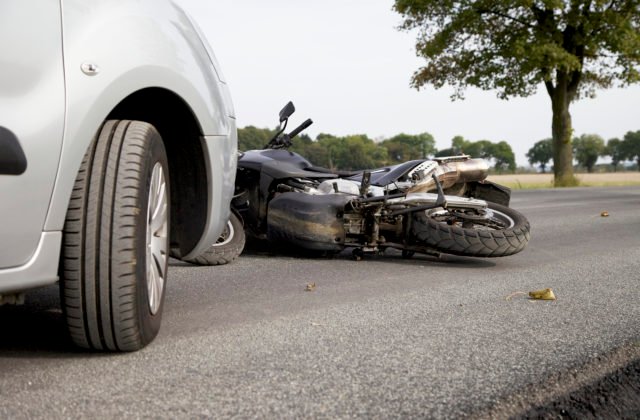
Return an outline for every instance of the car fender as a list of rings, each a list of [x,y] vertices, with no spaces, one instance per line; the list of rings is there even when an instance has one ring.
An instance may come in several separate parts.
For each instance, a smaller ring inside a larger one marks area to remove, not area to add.
[[[62,152],[53,197],[44,230],[58,231],[62,229],[72,187],[83,156],[94,136],[107,116],[124,98],[146,87],[157,87],[169,90],[179,97],[190,107],[200,126],[204,144],[210,184],[209,215],[206,230],[197,248],[205,250],[205,242],[219,234],[225,224],[212,219],[213,214],[228,214],[228,206],[210,202],[213,196],[231,198],[234,179],[235,159],[221,161],[220,153],[226,152],[233,157],[236,147],[234,111],[226,85],[220,78],[206,48],[185,12],[169,1],[145,0],[134,2],[125,0],[111,1],[93,1],[91,7],[86,7],[82,0],[63,0],[63,36],[67,108]],[[217,177],[221,178],[223,183],[210,182]]]

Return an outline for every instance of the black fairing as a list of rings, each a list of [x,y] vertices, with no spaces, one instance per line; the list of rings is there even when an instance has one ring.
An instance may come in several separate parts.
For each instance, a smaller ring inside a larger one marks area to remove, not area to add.
[[[371,174],[370,183],[373,185],[383,187],[398,181],[403,181],[409,171],[426,160],[422,159],[420,160],[414,160],[395,165],[370,170]],[[362,177],[362,174],[350,177],[351,180],[360,181]]]
[[[311,163],[298,154],[284,150],[253,150],[245,152],[237,164],[241,167],[257,171],[274,179],[297,178],[337,178],[336,174],[315,172],[306,169],[312,167]]]
[[[298,154],[284,150],[268,150],[253,150],[245,152],[239,161],[239,166],[245,168],[261,172],[273,179],[298,178],[338,178],[342,173],[333,173],[326,171],[322,171]],[[384,186],[400,180],[412,169],[426,160],[421,159],[405,162],[401,164],[368,170],[371,174],[371,185]],[[348,179],[360,181],[362,177],[362,171],[354,174],[350,172]]]
[[[484,181],[472,182],[467,183],[467,196],[470,197],[492,202],[508,207],[510,201],[511,189],[507,187],[485,180]]]
[[[352,199],[348,196],[336,194],[324,195],[310,195],[293,192],[287,192],[279,195],[270,201],[268,208],[268,223],[267,236],[270,241],[286,243],[309,250],[324,251],[339,251],[344,248],[345,236],[343,221],[343,214],[346,203]]]

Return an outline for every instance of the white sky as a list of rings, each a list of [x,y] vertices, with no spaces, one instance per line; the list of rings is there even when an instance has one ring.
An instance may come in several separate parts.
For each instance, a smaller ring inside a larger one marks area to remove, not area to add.
[[[470,140],[508,141],[513,148],[519,165],[529,165],[524,154],[537,141],[551,136],[551,104],[543,86],[535,96],[502,101],[491,91],[468,90],[464,101],[450,101],[450,88],[416,90],[409,87],[411,75],[424,62],[414,55],[415,34],[400,32],[396,28],[401,22],[400,16],[392,10],[393,0],[175,0],[195,18],[211,44],[230,87],[239,126],[275,127],[278,111],[290,99],[298,110],[291,120],[291,128],[310,116],[315,122],[306,132],[313,137],[322,132],[338,135],[366,134],[371,138],[391,137],[402,132],[413,134],[428,132],[434,136],[438,149],[448,148],[455,134]],[[628,88],[600,91],[595,99],[586,99],[573,104],[571,109],[575,134],[596,133],[604,138],[621,137],[628,131],[640,130],[640,85]]]

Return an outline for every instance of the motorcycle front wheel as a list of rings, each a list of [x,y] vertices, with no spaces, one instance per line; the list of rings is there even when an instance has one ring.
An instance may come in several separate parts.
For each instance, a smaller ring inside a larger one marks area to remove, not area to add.
[[[195,258],[182,260],[184,261],[199,265],[207,265],[211,266],[228,264],[237,258],[242,252],[244,248],[246,239],[242,221],[232,212],[226,226],[216,243],[212,245],[204,252]]]
[[[411,231],[415,242],[434,248],[440,252],[455,255],[478,257],[499,257],[513,255],[523,250],[530,239],[530,226],[528,220],[520,213],[510,208],[491,202],[487,202],[488,206],[486,210],[480,211],[473,211],[451,208],[446,209],[441,208],[413,213],[413,217]]]

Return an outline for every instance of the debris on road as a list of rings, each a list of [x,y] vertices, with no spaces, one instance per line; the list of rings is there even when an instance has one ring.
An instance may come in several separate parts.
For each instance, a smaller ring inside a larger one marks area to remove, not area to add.
[[[556,300],[556,296],[551,288],[547,288],[542,290],[534,291],[529,292],[529,297],[534,300]]]
[[[606,211],[602,211],[601,213],[601,217],[608,217],[609,215],[610,214]]]
[[[509,301],[513,299],[514,297],[519,296],[528,296],[530,300],[557,300],[556,296],[551,288],[547,288],[545,289],[528,292],[517,291],[510,294],[506,296],[505,300]]]
[[[305,291],[315,291],[316,287],[316,286],[315,282],[313,282],[306,285]]]

